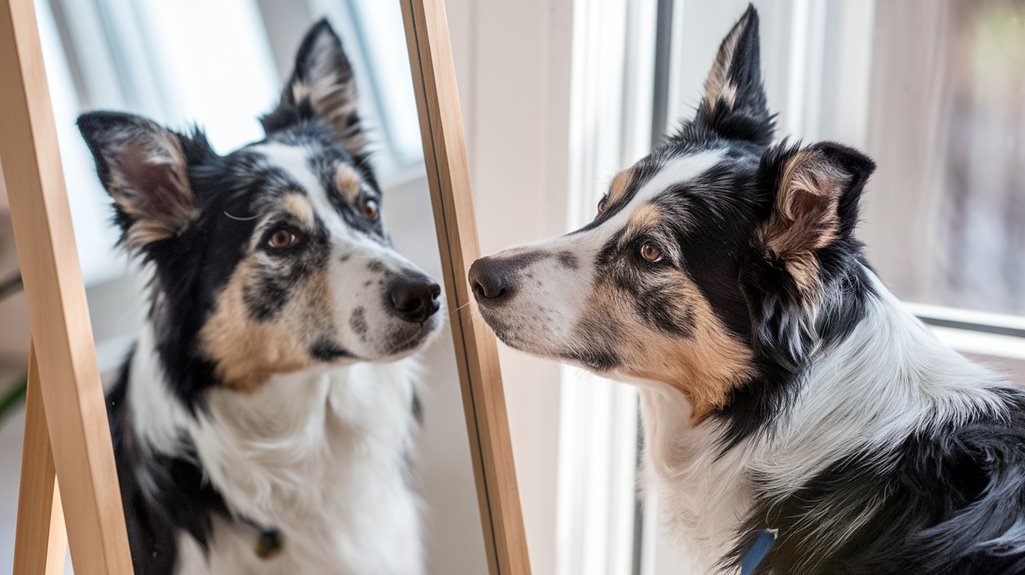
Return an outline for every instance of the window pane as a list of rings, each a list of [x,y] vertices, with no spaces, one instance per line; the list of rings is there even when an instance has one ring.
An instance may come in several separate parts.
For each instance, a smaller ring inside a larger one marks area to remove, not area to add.
[[[402,164],[417,162],[423,157],[415,99],[404,39],[391,32],[404,29],[399,2],[375,0],[350,0],[357,22],[356,31],[363,46],[374,87],[373,93],[377,100],[388,141],[397,161]]]
[[[940,216],[936,221],[934,258],[941,264],[934,289],[908,295],[930,303],[1025,315],[1025,4],[1011,0],[971,1],[961,0],[952,5],[950,40],[948,44],[949,79],[947,84],[946,147],[942,185],[937,198]]]
[[[75,125],[80,106],[67,60],[64,54],[56,22],[48,2],[36,1],[36,7],[40,37],[60,151],[62,165],[64,169],[70,210],[72,215],[79,259],[85,283],[89,285],[109,279],[123,272],[126,262],[120,251],[113,249],[118,236],[109,224],[110,214],[107,196],[96,177],[95,164]]]
[[[211,142],[219,151],[226,152],[264,136],[257,117],[273,108],[280,84],[261,17],[254,0],[159,0],[139,4],[140,19],[147,32],[140,41],[139,50],[149,52],[156,67],[152,79],[157,85],[166,110],[163,120],[174,125],[185,126],[192,122],[201,122]]]

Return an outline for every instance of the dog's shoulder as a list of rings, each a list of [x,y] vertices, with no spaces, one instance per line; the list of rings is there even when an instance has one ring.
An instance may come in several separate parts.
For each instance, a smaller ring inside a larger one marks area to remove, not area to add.
[[[761,497],[756,504],[733,556],[740,557],[762,531],[769,529],[779,532],[775,543],[762,564],[765,573],[1025,573],[1025,391],[1003,387],[993,392],[998,401],[988,408],[923,427],[895,445],[838,460],[785,498]]]

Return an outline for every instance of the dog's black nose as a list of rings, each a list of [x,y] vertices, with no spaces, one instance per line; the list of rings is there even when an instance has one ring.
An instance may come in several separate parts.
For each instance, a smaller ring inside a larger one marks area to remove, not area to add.
[[[489,257],[478,259],[471,267],[468,276],[471,288],[478,303],[482,305],[497,304],[511,297],[514,285],[514,278],[510,266],[501,260]]]
[[[440,306],[439,297],[442,289],[435,281],[428,277],[420,274],[398,276],[391,282],[389,293],[391,311],[406,321],[417,323],[422,323],[439,310]]]

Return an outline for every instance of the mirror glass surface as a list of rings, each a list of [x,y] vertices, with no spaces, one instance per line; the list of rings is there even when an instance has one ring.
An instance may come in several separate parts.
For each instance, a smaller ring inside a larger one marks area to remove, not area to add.
[[[316,572],[325,561],[367,573],[484,573],[486,567],[472,467],[441,279],[441,272],[399,3],[368,0],[130,2],[53,0],[36,6],[76,237],[103,378],[112,409],[120,467],[133,538],[143,537],[151,572],[161,572],[167,561],[196,561],[205,540],[215,567],[231,560],[249,572],[296,556],[296,572]],[[0,572],[12,564],[23,411],[17,400],[0,414]],[[16,287],[0,295],[0,393],[17,395],[27,357],[28,325],[24,297]],[[17,263],[5,199],[0,205],[0,282],[17,276]],[[127,113],[90,115],[76,127],[79,114],[101,110]]]

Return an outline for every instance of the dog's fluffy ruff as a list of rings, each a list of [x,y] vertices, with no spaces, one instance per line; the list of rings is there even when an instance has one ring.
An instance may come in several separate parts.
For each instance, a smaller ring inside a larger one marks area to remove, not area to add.
[[[346,367],[275,376],[252,396],[219,389],[210,390],[206,411],[193,418],[154,375],[161,372],[152,347],[152,337],[147,329],[133,357],[128,395],[134,419],[133,429],[143,449],[168,456],[180,456],[183,437],[194,445],[212,486],[222,495],[230,511],[246,521],[229,521],[217,515],[207,555],[189,534],[180,532],[178,573],[227,575],[277,571],[287,567],[287,573],[419,573],[422,553],[418,527],[420,502],[408,485],[408,461],[417,425],[412,410],[417,368],[414,358],[379,364],[361,363]],[[284,537],[283,553],[269,560],[260,559],[254,551],[259,532],[247,522],[279,529]]]

